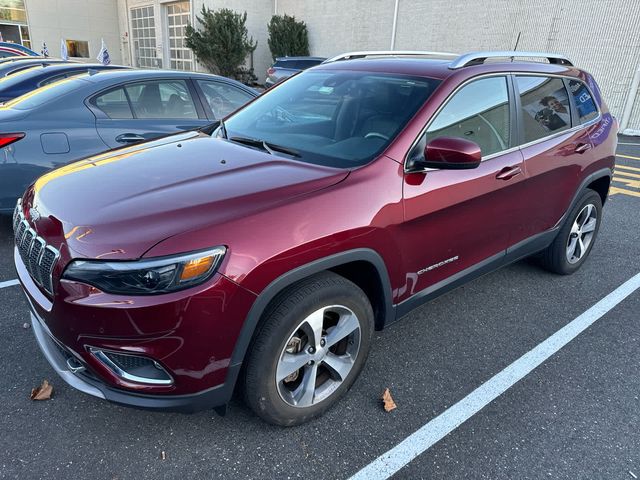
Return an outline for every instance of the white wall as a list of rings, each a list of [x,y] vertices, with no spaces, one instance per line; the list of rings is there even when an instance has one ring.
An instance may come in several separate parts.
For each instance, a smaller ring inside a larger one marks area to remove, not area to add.
[[[500,0],[399,0],[399,8],[395,48],[463,52],[484,49],[494,50],[513,49],[518,33],[522,32],[518,50],[539,50],[563,53],[573,60],[576,65],[594,74],[613,113],[620,119],[629,92],[633,74],[640,65],[640,1],[612,0],[605,2],[598,0],[532,0],[522,1]],[[278,0],[278,13],[287,13],[305,21],[309,30],[312,55],[329,56],[344,51],[364,49],[389,49],[395,0]],[[636,100],[629,128],[640,129],[640,95]]]
[[[118,64],[122,62],[120,47],[120,34],[118,24],[117,0],[25,0],[33,50],[39,52],[42,47],[42,42],[46,42],[51,57],[59,57],[61,39],[78,40],[88,41],[90,58],[77,60],[95,63],[97,55],[101,47],[101,39],[104,38],[113,64]]]

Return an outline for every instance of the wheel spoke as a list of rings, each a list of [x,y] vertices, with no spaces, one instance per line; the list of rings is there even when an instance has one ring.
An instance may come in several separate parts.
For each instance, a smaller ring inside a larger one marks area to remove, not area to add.
[[[323,361],[324,364],[328,369],[333,379],[339,381],[344,381],[351,369],[354,363],[353,358],[348,354],[339,356],[332,353],[329,351]]]
[[[317,371],[318,366],[315,362],[314,364],[305,368],[302,382],[299,388],[299,392],[296,396],[295,400],[297,406],[308,406],[312,405],[314,399],[316,383]]]
[[[576,250],[578,242],[578,237],[574,237],[572,238],[571,238],[570,242],[566,249],[567,254],[567,258],[570,260],[576,256]]]
[[[581,236],[579,236],[578,239],[578,248],[576,249],[576,253],[579,247],[579,255],[577,252],[575,256],[579,259],[580,258],[584,255],[585,249],[585,247]]]
[[[337,343],[349,335],[360,327],[358,320],[353,314],[347,314],[341,316],[337,325],[329,331],[326,340],[326,348],[329,348]]]
[[[314,312],[306,318],[301,328],[306,331],[309,339],[309,345],[315,347],[316,349],[320,347],[320,341],[322,337],[322,333],[324,320],[324,316],[325,308],[318,310]]]
[[[591,232],[595,230],[596,225],[597,221],[596,218],[591,218],[585,223],[584,223],[581,230],[583,234]]]
[[[285,378],[298,370],[307,364],[312,358],[306,351],[295,354],[285,352],[277,366],[276,377],[277,382],[281,382]]]
[[[584,229],[585,224],[587,223],[591,216],[592,211],[594,207],[590,204],[586,206],[586,212],[584,218],[580,223],[580,228],[583,229]]]

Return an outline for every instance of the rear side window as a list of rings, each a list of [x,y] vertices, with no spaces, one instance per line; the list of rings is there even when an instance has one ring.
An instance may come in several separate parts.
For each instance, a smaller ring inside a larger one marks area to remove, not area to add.
[[[577,80],[569,80],[569,88],[574,99],[578,114],[580,124],[586,123],[598,117],[598,110],[591,94],[585,84]]]
[[[428,128],[424,141],[420,142],[423,149],[425,144],[435,138],[444,136],[461,138],[472,141],[479,145],[483,156],[490,155],[508,149],[510,145],[510,111],[506,78],[501,76],[481,79],[472,82],[461,88],[445,105]]]
[[[123,88],[118,88],[95,97],[92,103],[103,112],[111,119],[132,119],[133,115]]]
[[[521,102],[524,136],[524,143],[528,143],[571,128],[571,111],[569,98],[564,83],[561,79],[541,76],[516,76],[516,83]]]
[[[182,119],[186,118],[191,119],[197,119],[198,117],[195,105],[187,86],[184,80],[170,80],[165,81],[157,81],[132,84],[125,87],[137,119],[147,119],[152,118],[156,119],[171,118]]]

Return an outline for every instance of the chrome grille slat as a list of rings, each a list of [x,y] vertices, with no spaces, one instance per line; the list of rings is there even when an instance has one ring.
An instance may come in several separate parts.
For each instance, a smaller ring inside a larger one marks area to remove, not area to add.
[[[52,273],[59,255],[58,250],[51,246],[30,227],[23,214],[21,202],[19,200],[14,213],[14,219],[13,223],[15,236],[15,244],[19,254],[27,270],[35,283],[42,287],[49,295],[53,295],[53,288]]]

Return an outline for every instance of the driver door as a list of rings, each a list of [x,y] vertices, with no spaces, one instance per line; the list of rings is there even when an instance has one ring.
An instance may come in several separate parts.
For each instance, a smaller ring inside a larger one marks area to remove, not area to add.
[[[518,197],[522,195],[525,178],[523,159],[520,151],[512,148],[515,142],[515,124],[510,83],[508,76],[490,76],[471,81],[453,93],[437,113],[409,155],[424,155],[425,144],[437,137],[457,137],[476,142],[481,148],[482,162],[478,168],[466,170],[445,170],[431,169],[417,173],[404,173],[404,193],[405,217],[403,238],[406,255],[407,276],[403,299],[435,285],[458,273],[473,269],[503,256],[508,245],[511,231],[519,227]]]

